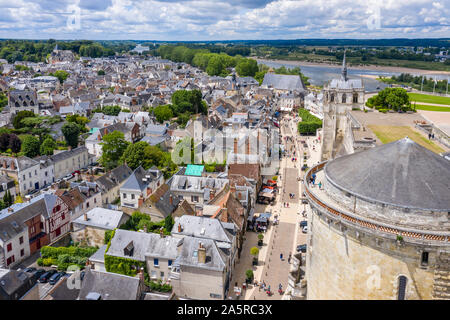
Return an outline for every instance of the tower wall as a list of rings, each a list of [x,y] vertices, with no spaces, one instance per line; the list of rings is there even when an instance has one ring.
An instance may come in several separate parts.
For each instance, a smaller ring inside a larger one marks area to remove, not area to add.
[[[325,214],[318,215],[314,208],[314,212],[310,213],[309,222],[308,248],[306,265],[307,293],[307,299],[397,299],[398,291],[399,276],[405,276],[407,280],[405,299],[432,299],[434,272],[435,252],[430,252],[428,267],[420,267],[421,246],[412,245],[406,243],[400,246],[395,240],[382,239],[374,234],[365,233],[361,230],[342,227],[333,221],[328,222]]]

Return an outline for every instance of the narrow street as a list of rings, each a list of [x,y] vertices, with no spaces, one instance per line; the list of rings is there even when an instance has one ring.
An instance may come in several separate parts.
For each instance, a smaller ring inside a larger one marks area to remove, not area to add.
[[[277,291],[280,283],[284,292],[287,286],[289,270],[291,266],[288,260],[289,254],[296,254],[296,247],[300,244],[306,244],[307,235],[300,230],[299,222],[306,219],[301,214],[306,208],[301,204],[302,184],[298,178],[304,176],[300,169],[303,163],[303,147],[300,143],[300,138],[296,133],[297,119],[287,116],[280,120],[282,139],[286,152],[280,163],[280,175],[278,180],[279,192],[274,206],[256,205],[256,212],[272,212],[271,222],[264,238],[264,244],[260,249],[258,266],[252,267],[251,262],[252,258],[249,253],[251,247],[256,246],[257,240],[257,234],[253,232],[247,232],[240,262],[236,266],[232,283],[233,287],[237,283],[240,288],[245,281],[245,270],[253,269],[255,278],[258,282],[263,281],[269,287],[273,295],[269,296],[258,286],[250,285],[243,293],[246,300],[259,300],[268,299],[279,300],[283,298]],[[301,138],[308,141],[308,152],[311,156],[308,160],[308,167],[317,162],[320,154],[319,150],[313,150],[312,145],[316,137]],[[274,214],[279,216],[279,225],[273,225]],[[231,297],[235,297],[234,293],[230,291]],[[291,160],[296,157],[297,162]],[[279,254],[283,255],[282,260]],[[290,194],[294,195],[291,199]]]

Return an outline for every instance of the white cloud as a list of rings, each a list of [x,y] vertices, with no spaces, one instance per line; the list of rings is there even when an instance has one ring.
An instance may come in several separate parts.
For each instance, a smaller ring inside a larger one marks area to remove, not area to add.
[[[131,0],[104,0],[95,2],[84,0],[22,0],[12,1],[0,0],[0,38],[21,38],[25,37],[67,39],[125,39],[180,40],[287,39],[306,38],[371,38],[404,37],[406,32],[409,37],[447,37],[450,32],[448,18],[450,14],[449,1],[411,0],[331,0],[232,0],[228,1],[210,0],[149,0],[145,1]],[[81,8],[80,29],[75,32],[66,29],[66,21],[70,16],[69,7],[75,3]],[[378,14],[381,27],[368,29],[367,22],[370,17]]]

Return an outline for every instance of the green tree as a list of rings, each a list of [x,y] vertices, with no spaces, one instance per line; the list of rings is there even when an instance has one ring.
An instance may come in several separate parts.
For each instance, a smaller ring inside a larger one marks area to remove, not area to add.
[[[145,159],[145,148],[149,146],[149,144],[143,141],[139,141],[139,142],[133,144],[129,144],[124,152],[122,157],[122,161],[127,164],[127,166],[134,170],[135,169],[141,165]]]
[[[103,107],[102,112],[103,113],[106,115],[118,116],[118,115],[121,111],[121,107],[117,105],[113,105],[115,106],[107,106]]]
[[[223,59],[218,56],[219,55],[214,55],[209,59],[207,68],[206,69],[207,74],[211,76],[220,75],[225,72],[224,64],[223,63]]]
[[[0,112],[8,103],[8,99],[6,95],[2,92],[0,92]]]
[[[169,105],[161,105],[156,107],[155,107],[153,111],[157,121],[160,123],[161,123],[172,118],[173,118],[173,114],[172,110]]]
[[[102,155],[100,161],[105,168],[110,169],[117,167],[118,163],[130,143],[125,140],[123,132],[118,131],[114,131],[108,134],[103,137],[102,148]]]
[[[72,147],[72,148],[76,148],[78,146],[78,142],[80,131],[80,130],[79,126],[75,123],[67,122],[62,126],[61,130],[63,134],[68,145]]]
[[[105,75],[105,71],[103,70],[98,70],[97,72],[97,76],[98,75],[100,76]]]
[[[14,117],[12,122],[15,129],[19,129],[25,126],[21,123],[23,119],[36,116],[32,111],[24,110],[23,111],[19,111]]]
[[[23,140],[22,145],[22,150],[27,157],[33,158],[39,155],[40,153],[40,144],[39,139],[31,135],[27,135]]]
[[[40,147],[40,154],[43,155],[53,155],[53,151],[57,148],[57,144],[53,138],[49,137],[47,137],[43,142]]]
[[[240,59],[236,66],[236,70],[240,77],[249,76],[254,77],[255,75],[258,71],[258,65],[256,60],[252,59]]]
[[[59,81],[61,84],[68,78],[69,74],[67,71],[62,70],[58,70],[53,73],[50,73],[51,76],[57,77]]]
[[[10,136],[9,143],[9,147],[13,153],[14,153],[18,154],[16,153],[20,152],[21,148],[22,142],[18,136],[14,134],[11,134]]]

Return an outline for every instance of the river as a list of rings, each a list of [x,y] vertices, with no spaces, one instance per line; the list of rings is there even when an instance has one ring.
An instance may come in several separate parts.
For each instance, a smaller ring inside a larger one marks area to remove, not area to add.
[[[341,66],[322,65],[299,65],[295,63],[281,62],[262,60],[257,60],[259,64],[264,64],[270,67],[277,68],[284,66],[289,69],[291,68],[300,67],[302,73],[309,78],[309,82],[313,85],[321,86],[331,79],[339,78],[341,74]],[[374,77],[385,76],[400,75],[402,72],[396,72],[380,70],[373,70],[358,68],[347,67],[348,71],[347,72],[349,78],[362,78],[366,92],[372,92],[381,90],[389,86],[386,84],[375,79]],[[423,75],[441,80],[442,79],[447,79],[449,76],[445,74],[435,74],[437,73],[429,74],[423,73],[421,74],[409,72],[414,75]]]

